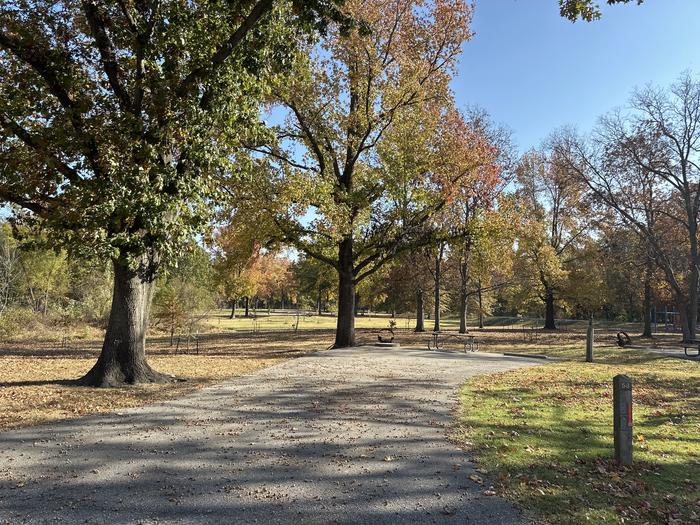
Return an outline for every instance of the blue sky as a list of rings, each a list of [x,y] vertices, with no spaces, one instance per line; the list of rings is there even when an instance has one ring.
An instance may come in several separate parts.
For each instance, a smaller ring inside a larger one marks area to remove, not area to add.
[[[476,0],[476,11],[472,26],[477,35],[465,45],[457,77],[452,84],[460,107],[475,105],[486,109],[495,119],[513,130],[515,142],[521,151],[537,145],[554,129],[566,124],[574,124],[582,131],[589,131],[599,116],[616,107],[624,106],[633,88],[650,83],[668,85],[686,68],[700,75],[700,0],[647,0],[641,5],[604,6],[602,20],[590,23],[569,21],[560,17],[557,0]]]

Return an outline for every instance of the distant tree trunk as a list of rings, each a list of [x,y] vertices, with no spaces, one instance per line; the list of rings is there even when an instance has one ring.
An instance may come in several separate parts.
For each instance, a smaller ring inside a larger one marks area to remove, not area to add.
[[[425,332],[424,321],[424,303],[423,290],[420,286],[416,288],[416,321],[415,332]]]
[[[651,274],[651,270],[648,265],[645,271],[644,287],[643,310],[643,330],[642,337],[648,338],[652,338],[652,297]]]
[[[459,329],[459,333],[466,334],[468,330],[467,329],[468,302],[468,295],[466,289],[460,289],[459,300],[459,316],[460,320]]]
[[[156,256],[142,256],[138,268],[130,269],[124,257],[113,261],[114,279],[112,305],[102,350],[97,362],[89,372],[78,383],[89,386],[109,387],[127,384],[168,382],[174,378],[154,371],[146,362],[145,343],[158,260]]]
[[[247,318],[250,317],[249,310],[249,298],[250,297],[246,296],[244,298],[244,308],[245,312],[244,316]]]
[[[687,319],[688,315],[688,310],[687,306],[684,302],[686,298],[680,298],[680,296],[677,300],[681,326],[683,335],[683,341],[688,343],[691,339],[690,330],[690,324]]]
[[[236,309],[236,301],[235,299],[231,301],[231,308],[230,319],[234,319],[236,315],[235,313]]]
[[[317,295],[317,313],[320,317],[322,314],[322,291],[319,287]]]
[[[438,253],[435,258],[434,283],[435,283],[434,290],[434,326],[433,331],[440,331],[440,312],[441,278],[441,264],[445,248],[444,243],[441,242]]]
[[[271,309],[273,301],[273,296],[270,296],[268,299],[267,309],[268,311],[268,316],[270,315],[271,311]]]
[[[355,292],[354,307],[354,315],[359,317],[360,313],[360,297],[361,297],[359,293]]]
[[[690,246],[689,269],[690,277],[688,285],[686,308],[686,342],[695,341],[698,315],[698,300],[700,280],[700,260],[698,244],[698,240],[697,221],[690,221]]]
[[[555,315],[555,299],[553,290],[550,288],[545,289],[545,320],[544,329],[556,330]]]
[[[482,288],[481,282],[479,280],[477,290],[478,302],[479,314],[478,312],[479,322],[479,328],[482,329],[484,328],[484,311],[483,307]]]
[[[338,312],[336,334],[334,348],[352,347],[355,343],[355,303],[356,299],[355,290],[355,282],[353,254],[353,240],[352,236],[347,236],[339,243],[338,272],[339,279],[338,296]]]
[[[459,269],[460,277],[459,300],[459,316],[460,320],[459,333],[463,334],[467,333],[468,296],[468,289],[470,274],[469,258],[471,250],[471,238],[469,235],[465,240],[464,244],[461,250]]]

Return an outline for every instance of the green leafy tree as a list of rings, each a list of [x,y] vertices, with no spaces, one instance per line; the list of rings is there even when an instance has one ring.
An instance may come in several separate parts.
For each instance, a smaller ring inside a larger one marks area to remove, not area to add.
[[[196,327],[197,323],[205,312],[214,304],[215,292],[215,275],[210,255],[201,246],[193,245],[179,257],[175,268],[171,269],[161,281],[155,292],[154,303],[154,316],[157,322],[169,331],[171,346],[176,332],[186,330],[189,335]]]
[[[599,4],[594,0],[559,0],[560,10],[561,16],[565,17],[573,22],[580,18],[581,19],[589,22],[599,19],[601,15]],[[635,1],[638,5],[642,4],[644,0],[606,0],[607,5],[622,4],[629,3]]]
[[[557,154],[552,151],[537,151],[533,150],[524,155],[517,170],[518,192],[522,212],[518,238],[518,250],[519,256],[516,273],[520,277],[522,294],[529,300],[538,299],[543,303],[545,312],[545,329],[556,329],[555,318],[557,303],[567,282],[568,270],[567,266],[579,244],[584,240],[591,226],[590,211],[584,199],[584,187],[581,181],[558,162]]]
[[[69,266],[65,253],[61,252],[57,253],[52,250],[38,247],[24,249],[20,253],[20,266],[21,270],[20,283],[24,290],[30,305],[36,312],[40,312],[44,316],[48,315],[51,304],[59,301],[67,293],[69,285]]]
[[[299,285],[300,293],[310,299],[315,306],[318,315],[322,315],[327,302],[337,287],[337,277],[332,267],[316,259],[306,256],[302,256],[293,266],[292,270]]]
[[[13,297],[16,292],[16,284],[19,277],[20,265],[20,258],[15,241],[12,235],[10,226],[6,222],[0,223],[0,317],[11,303]]]
[[[0,0],[0,179],[0,199],[17,205],[16,219],[31,227],[41,227],[55,246],[64,247],[72,254],[112,261],[114,272],[113,301],[102,352],[95,366],[81,379],[82,384],[102,386],[171,380],[151,369],[145,358],[145,339],[155,279],[160,267],[171,260],[182,243],[204,227],[217,187],[216,176],[226,172],[235,177],[243,167],[231,161],[241,129],[249,135],[263,132],[258,117],[258,101],[267,94],[269,81],[290,63],[297,40],[323,27],[329,17],[345,27],[346,21],[332,0],[247,0],[235,2],[182,2],[174,0],[117,1],[89,0]]]

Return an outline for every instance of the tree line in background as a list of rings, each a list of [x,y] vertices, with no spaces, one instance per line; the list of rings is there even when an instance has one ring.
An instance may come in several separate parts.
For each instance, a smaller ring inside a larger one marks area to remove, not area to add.
[[[495,264],[507,275],[511,258],[496,251],[511,239],[518,244],[512,274],[531,279],[521,287],[523,299],[534,288],[550,314],[567,300],[565,282],[586,238],[572,209],[576,195],[543,195],[537,180],[565,179],[548,152],[535,153],[518,171],[524,194],[509,206],[504,192],[512,174],[507,137],[484,116],[457,110],[449,86],[462,45],[470,39],[471,5],[462,0],[313,0],[251,0],[232,2],[9,0],[0,4],[0,200],[10,204],[12,229],[21,241],[42,250],[53,249],[57,263],[99,269],[112,280],[112,292],[103,347],[97,363],[79,382],[97,386],[173,380],[151,369],[146,359],[145,340],[155,294],[156,319],[177,319],[179,307],[191,313],[206,295],[180,289],[211,275],[228,275],[220,285],[229,301],[269,293],[255,278],[262,260],[286,246],[324,266],[323,275],[337,285],[337,347],[353,345],[356,296],[369,298],[393,262],[415,257],[421,264],[408,262],[420,282],[423,257],[430,261],[428,284],[412,290],[416,299],[428,304],[431,278],[436,323],[442,310],[443,282],[452,263],[459,268],[459,311],[463,319],[474,295],[483,303],[493,291],[508,288],[498,277],[476,277],[481,267]],[[592,20],[599,15],[596,3],[560,1],[562,16]],[[28,289],[12,281],[2,293],[25,301]],[[504,224],[519,226],[519,236],[493,226],[509,209]],[[215,225],[222,225],[212,239],[195,242]],[[187,258],[182,253],[197,254],[205,244],[216,253]],[[239,236],[243,247],[239,254],[230,248]],[[50,309],[48,294],[34,302]],[[277,261],[263,273],[277,273]]]

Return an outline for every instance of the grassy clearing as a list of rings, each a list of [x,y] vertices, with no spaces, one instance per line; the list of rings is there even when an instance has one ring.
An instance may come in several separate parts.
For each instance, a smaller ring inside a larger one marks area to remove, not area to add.
[[[212,313],[205,320],[205,324],[217,330],[247,331],[292,330],[297,322],[297,318],[293,311],[288,311],[284,313],[273,312],[269,315],[265,309],[254,313],[251,309],[251,317],[247,318],[240,316],[230,320],[230,311],[220,310]],[[334,315],[326,314],[321,316],[302,313],[298,319],[298,330],[334,329],[338,320]],[[357,329],[379,329],[388,327],[390,316],[382,314],[363,315],[357,316],[355,321]],[[398,329],[412,329],[415,325],[415,318],[402,316],[395,318]]]
[[[241,336],[215,334],[203,336],[200,343],[201,354],[174,354],[166,339],[149,340],[149,361],[155,369],[184,378],[186,382],[161,385],[150,385],[111,389],[101,389],[73,386],[68,381],[81,377],[95,363],[100,346],[100,340],[71,341],[70,347],[57,346],[55,338],[46,340],[18,340],[0,344],[0,430],[99,413],[148,404],[182,395],[217,381],[244,374],[314,351],[327,348],[332,339],[328,331],[293,335],[267,334],[248,334]]]
[[[204,324],[216,330],[230,330],[255,331],[292,329],[296,323],[295,310],[277,311],[273,310],[269,315],[267,310],[254,311],[250,309],[250,318],[243,317],[239,310],[236,318],[230,320],[230,310],[217,310],[204,317]],[[299,316],[299,329],[335,329],[337,319],[334,314],[326,314],[319,316],[307,311]],[[488,317],[485,321],[488,328],[520,328],[541,325],[541,321],[508,317]],[[391,316],[382,312],[356,316],[355,322],[358,329],[378,329],[388,327]],[[407,314],[400,314],[395,317],[396,327],[401,330],[412,330],[415,326],[415,316]],[[456,330],[459,325],[459,319],[455,317],[442,317],[441,324],[444,330]],[[568,327],[585,328],[586,321],[576,321],[563,324]],[[425,325],[428,330],[432,329],[433,323],[432,319],[426,318]],[[468,321],[471,326],[476,325],[476,318],[472,318]]]
[[[583,335],[579,334],[579,343],[545,348],[549,354],[556,354],[564,360],[558,363],[474,378],[461,391],[461,411],[457,434],[462,443],[475,453],[478,463],[493,481],[495,490],[516,502],[538,521],[552,524],[629,523],[700,524],[700,364],[662,357],[644,352],[608,348],[596,348],[596,364],[581,363]],[[635,415],[635,465],[631,468],[619,468],[612,462],[612,377],[620,372],[632,377]]]

